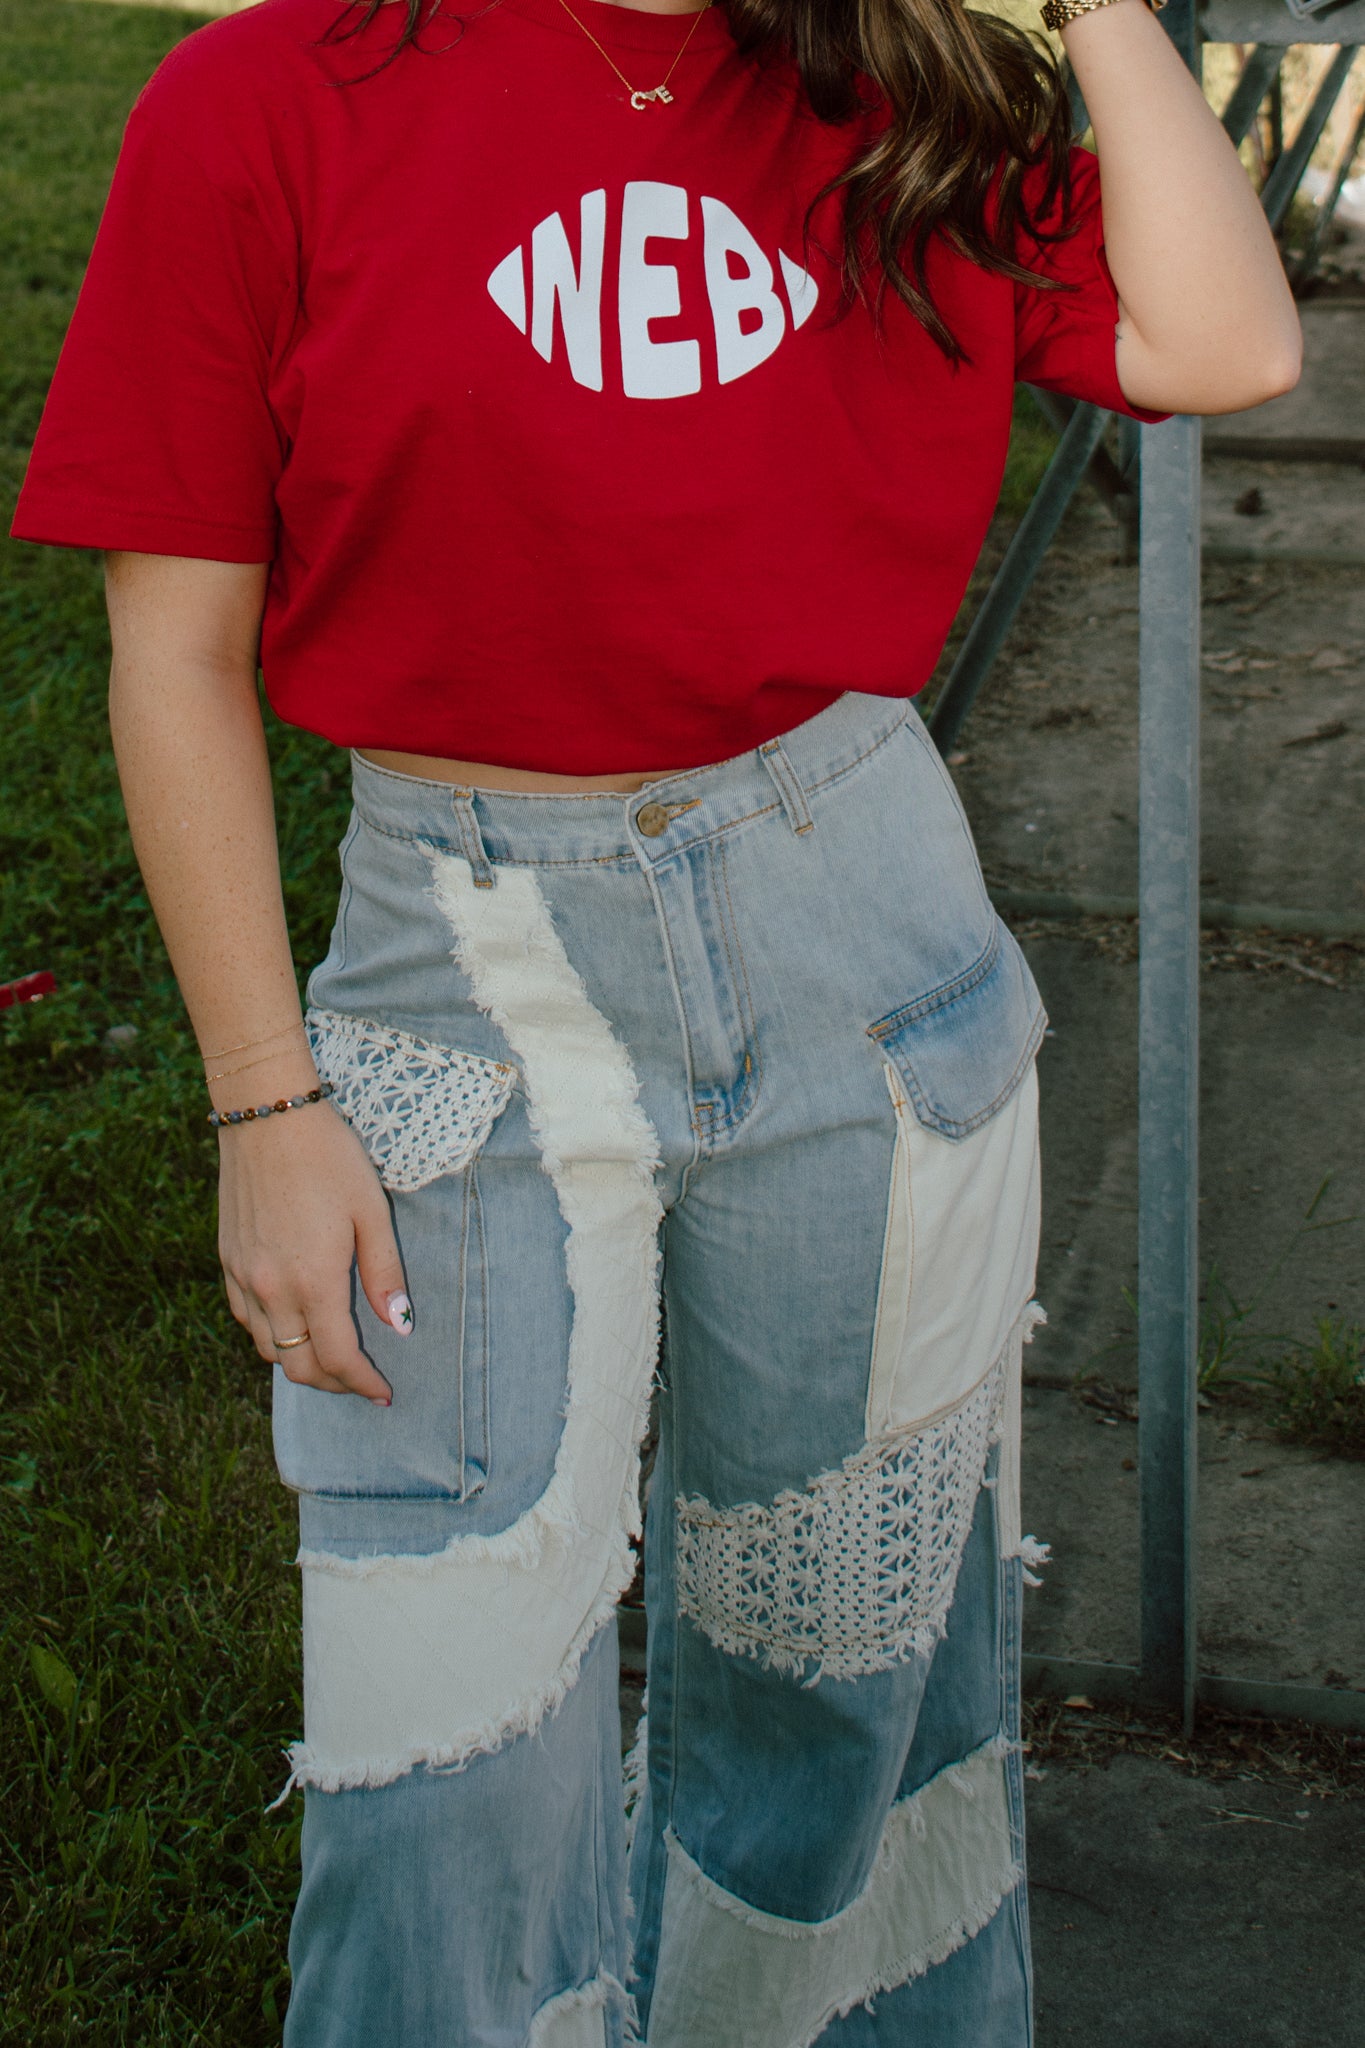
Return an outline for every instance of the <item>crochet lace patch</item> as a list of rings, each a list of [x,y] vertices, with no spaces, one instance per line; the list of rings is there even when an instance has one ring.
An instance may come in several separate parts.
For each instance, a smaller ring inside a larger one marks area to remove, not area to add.
[[[723,1652],[760,1658],[765,1665],[794,1675],[813,1663],[813,1677],[854,1678],[929,1652],[942,1636],[996,1425],[1005,1373],[1002,1359],[955,1410],[927,1425],[870,1443],[801,1490],[781,1493],[769,1506],[746,1504],[721,1510],[702,1499],[678,1500],[678,1595],[681,1608]]]
[[[319,1075],[334,1086],[333,1105],[351,1123],[366,1146],[386,1188],[409,1193],[464,1167],[478,1152],[510,1095],[517,1071],[513,1066],[433,1043],[368,1019],[312,1008],[305,1021]]]

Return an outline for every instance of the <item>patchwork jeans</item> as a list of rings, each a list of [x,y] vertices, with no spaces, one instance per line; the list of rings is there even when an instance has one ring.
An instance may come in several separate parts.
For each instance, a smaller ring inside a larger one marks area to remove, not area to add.
[[[306,1731],[291,1760],[306,1800],[287,2048],[883,2048],[1028,2048],[1032,2033],[1017,1697],[1021,1581],[1043,1550],[1018,1525],[1019,1392],[1038,1231],[1035,1053],[1045,1019],[1022,954],[992,911],[960,804],[918,717],[906,702],[850,695],[778,741],[622,797],[474,793],[357,763],[337,923],[308,993],[315,1056],[389,1190],[416,1326],[400,1339],[353,1295],[363,1344],[394,1387],[391,1410],[275,1380],[279,1471],[301,1500]],[[633,1574],[640,1459],[653,1389],[660,1432],[647,1513],[648,1715],[622,1783],[614,1607]]]

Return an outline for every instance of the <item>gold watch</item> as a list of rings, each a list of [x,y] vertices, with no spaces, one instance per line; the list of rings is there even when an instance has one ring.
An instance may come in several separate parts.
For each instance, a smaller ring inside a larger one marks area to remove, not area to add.
[[[1042,24],[1051,31],[1059,31],[1068,23],[1081,15],[1112,3],[1112,0],[1045,0],[1041,13]],[[1156,12],[1166,5],[1166,0],[1145,0],[1151,11]]]

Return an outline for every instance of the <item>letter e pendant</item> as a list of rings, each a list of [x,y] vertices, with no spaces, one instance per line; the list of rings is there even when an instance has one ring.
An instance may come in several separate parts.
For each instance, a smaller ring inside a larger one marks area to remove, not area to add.
[[[650,90],[633,90],[630,96],[630,106],[636,110],[643,110],[650,101],[657,101],[663,104],[672,104],[673,96],[664,85]]]

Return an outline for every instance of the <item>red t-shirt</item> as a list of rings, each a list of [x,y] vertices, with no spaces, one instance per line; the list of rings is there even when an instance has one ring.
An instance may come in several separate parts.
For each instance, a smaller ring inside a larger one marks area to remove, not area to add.
[[[271,565],[261,647],[266,688],[280,716],[338,742],[572,773],[687,767],[744,750],[819,711],[843,690],[911,694],[930,674],[976,558],[1000,485],[1016,377],[1126,411],[1114,368],[1115,294],[1103,260],[1096,166],[1075,154],[1080,232],[1023,260],[1078,287],[1067,294],[1016,287],[937,248],[931,274],[940,308],[972,360],[955,370],[893,295],[880,338],[868,313],[840,306],[832,205],[804,241],[807,203],[848,158],[859,131],[816,121],[789,74],[741,60],[719,7],[696,22],[583,0],[574,6],[634,88],[655,87],[692,29],[669,83],[673,103],[631,107],[628,88],[558,0],[505,0],[433,28],[376,77],[346,85],[385,56],[407,9],[386,6],[362,38],[319,46],[334,0],[270,0],[197,30],[167,57],[133,110],[103,222],[44,413],[12,532],[26,540]]]

